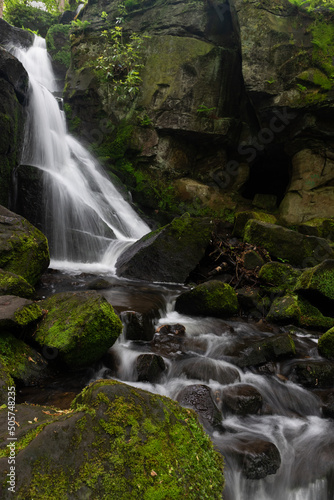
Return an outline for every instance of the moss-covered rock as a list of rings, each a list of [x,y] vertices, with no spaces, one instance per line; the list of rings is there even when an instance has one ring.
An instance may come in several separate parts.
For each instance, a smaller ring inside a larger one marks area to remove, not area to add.
[[[198,219],[190,217],[188,213],[181,217],[174,219],[170,224],[146,235],[124,252],[117,262],[116,267],[118,275],[123,277],[154,281],[183,283],[202,258],[210,241],[213,225],[209,219]]]
[[[73,411],[58,412],[34,406],[18,407],[17,418],[20,423],[16,460],[16,499],[21,500],[28,498],[43,500],[47,498],[78,499],[87,498],[117,498],[124,500],[132,498],[140,500],[157,498],[176,500],[206,498],[212,500],[221,498],[224,482],[222,471],[222,457],[213,448],[212,443],[199,424],[195,412],[181,408],[175,401],[110,380],[96,382],[88,387],[76,399],[73,405]],[[5,478],[9,460],[4,456],[0,461],[1,478]],[[1,493],[6,495],[6,485],[4,479],[0,486]],[[0,412],[0,419],[5,421],[8,412]],[[37,422],[32,418],[34,408]],[[42,422],[38,425],[39,415]],[[25,418],[19,418],[23,413]]]
[[[297,280],[301,273],[301,271],[293,267],[288,264],[277,262],[270,262],[262,266],[259,273],[259,277],[264,286],[265,289],[273,293],[280,293],[288,291],[291,291],[295,288]]]
[[[267,321],[282,324],[300,324],[301,314],[300,308],[298,303],[298,299],[297,295],[286,295],[283,297],[279,297],[274,300],[272,304],[269,312],[266,317]]]
[[[243,347],[238,346],[237,352],[233,353],[236,357],[236,364],[241,367],[256,366],[272,361],[274,361],[295,356],[296,350],[294,341],[291,335],[287,334],[281,334],[272,336],[260,341],[245,343]]]
[[[74,369],[89,365],[100,358],[116,341],[122,330],[122,323],[110,304],[96,292],[68,292],[56,294],[40,303],[47,312],[45,317],[38,327],[33,339],[41,345],[58,349],[60,358],[70,367]]]
[[[330,329],[319,338],[318,347],[319,353],[323,356],[329,359],[334,360],[334,327]]]
[[[186,314],[220,317],[234,316],[238,311],[238,302],[237,295],[233,288],[228,284],[217,281],[210,281],[199,285],[189,291],[183,293],[177,298],[175,307],[177,311]]]
[[[12,332],[20,334],[36,326],[36,322],[42,317],[44,313],[41,307],[37,304],[28,299],[23,298],[10,295],[4,295],[0,297],[0,329],[14,331]]]
[[[243,211],[241,212],[237,212],[235,215],[233,233],[233,235],[243,239],[245,227],[249,220],[253,219],[274,224],[278,221],[275,216],[264,212],[258,211]]]
[[[305,270],[298,279],[294,289],[309,299],[311,303],[325,303],[328,310],[332,312],[334,317],[334,260],[327,260],[314,267]]]
[[[295,381],[308,388],[333,388],[334,370],[334,363],[327,361],[320,360],[322,361],[305,360],[299,362],[294,365],[291,374],[291,378]]]
[[[47,239],[42,233],[25,219],[0,206],[0,266],[3,270],[11,272],[23,277],[29,283],[34,286],[48,266],[50,261]]]
[[[0,269],[0,295],[13,295],[26,298],[31,298],[34,296],[35,292],[34,288],[22,277],[10,272]]]
[[[26,385],[34,385],[48,375],[47,364],[46,360],[42,356],[42,355],[22,341],[10,334],[1,333],[0,338],[0,361],[13,379]]]
[[[311,304],[307,300],[302,297],[299,297],[298,300],[301,312],[300,321],[300,326],[317,330],[324,331],[329,329],[334,326],[334,318],[332,317],[323,315],[321,311],[316,307]]]
[[[11,376],[9,371],[2,362],[0,357],[0,407],[4,404],[8,404],[8,387],[10,387],[14,386],[14,382],[12,377]]]
[[[315,218],[305,222],[297,228],[303,234],[307,234],[322,237],[334,242],[334,219],[322,218]]]
[[[333,259],[334,253],[327,240],[312,236],[306,236],[292,230],[279,226],[255,220],[250,220],[245,227],[244,237],[244,241],[248,243],[264,247],[273,257],[285,260],[292,265],[303,267],[308,267],[311,265],[315,265],[327,259]]]
[[[53,61],[53,67],[55,72],[57,76],[63,80],[65,79],[66,72],[70,66],[71,58],[70,32],[71,28],[71,24],[55,24],[50,27],[45,38],[46,38],[47,49],[51,56]]]

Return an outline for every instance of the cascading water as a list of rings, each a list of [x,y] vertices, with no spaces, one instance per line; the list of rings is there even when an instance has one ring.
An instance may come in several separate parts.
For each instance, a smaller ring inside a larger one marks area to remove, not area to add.
[[[11,50],[22,63],[29,74],[30,90],[29,106],[22,160],[22,165],[31,165],[43,171],[44,231],[48,238],[53,267],[66,267],[66,262],[71,261],[70,267],[80,267],[80,263],[95,263],[95,270],[102,267],[112,270],[119,255],[126,247],[149,231],[148,227],[140,218],[104,174],[96,161],[78,141],[67,133],[64,114],[59,108],[57,100],[51,93],[57,90],[50,60],[46,50],[45,40],[36,36],[32,47],[27,50],[16,48]]]

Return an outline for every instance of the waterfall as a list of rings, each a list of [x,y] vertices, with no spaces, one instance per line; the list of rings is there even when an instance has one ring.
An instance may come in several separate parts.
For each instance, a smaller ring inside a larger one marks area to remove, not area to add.
[[[22,63],[29,75],[29,103],[25,137],[21,164],[34,166],[43,172],[43,192],[44,206],[40,208],[44,213],[44,222],[43,229],[49,241],[52,267],[80,267],[90,269],[92,264],[96,267],[99,263],[106,269],[113,270],[117,259],[124,249],[149,231],[149,227],[144,223],[113,185],[96,160],[76,139],[67,133],[64,113],[52,93],[57,91],[54,74],[44,39],[36,36],[32,47],[27,50],[19,48],[11,50]]]

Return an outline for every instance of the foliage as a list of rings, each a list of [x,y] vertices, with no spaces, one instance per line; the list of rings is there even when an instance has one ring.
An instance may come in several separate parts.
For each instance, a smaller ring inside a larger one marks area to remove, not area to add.
[[[60,8],[60,4],[59,0],[38,0],[40,7],[32,6],[32,0],[4,0],[4,8],[5,14],[9,10],[14,10],[22,6],[26,7],[28,9],[36,9],[42,12],[47,12],[54,15],[59,15]],[[65,8],[69,8],[67,0],[65,1]]]
[[[334,10],[334,1],[332,0],[289,0],[292,4],[296,5],[305,9],[309,12],[316,10],[328,9],[329,10]]]
[[[48,50],[51,55],[53,60],[58,62],[62,64],[67,68],[69,68],[71,60],[70,40],[69,35],[70,35],[71,25],[57,24],[52,26],[51,26],[47,33],[46,38],[46,42]]]
[[[4,18],[7,22],[16,27],[30,30],[34,32],[38,31],[43,36],[45,36],[48,28],[57,22],[57,18],[58,16],[40,9],[18,2],[12,2],[7,4],[4,13]]]

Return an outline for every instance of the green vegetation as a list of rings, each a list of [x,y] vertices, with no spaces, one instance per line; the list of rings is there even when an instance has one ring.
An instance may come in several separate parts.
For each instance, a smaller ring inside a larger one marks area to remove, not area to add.
[[[51,26],[46,36],[46,41],[47,47],[54,61],[56,61],[62,64],[67,68],[69,68],[71,60],[70,33],[71,29],[71,25],[56,24]]]
[[[334,327],[333,327],[320,337],[318,344],[318,349],[320,354],[329,359],[334,360]]]
[[[50,13],[35,7],[32,7],[23,3],[22,2],[5,2],[4,18],[7,22],[16,27],[26,29],[34,32],[38,32],[41,36],[45,36],[50,26],[57,23],[57,19],[59,15],[59,12],[55,13]]]
[[[291,3],[308,11],[309,12],[311,12],[318,9],[323,9],[334,10],[334,5],[333,0],[289,0],[290,2]]]

